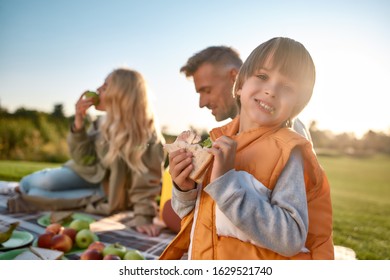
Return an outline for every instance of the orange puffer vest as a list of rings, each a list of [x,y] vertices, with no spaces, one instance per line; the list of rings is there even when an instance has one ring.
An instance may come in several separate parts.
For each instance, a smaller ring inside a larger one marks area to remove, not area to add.
[[[275,187],[277,180],[289,158],[291,152],[295,147],[299,147],[302,153],[304,161],[304,173],[308,205],[309,227],[305,247],[311,252],[307,253],[302,252],[289,258],[267,249],[258,247],[250,243],[231,237],[217,236],[215,222],[215,202],[207,193],[202,190],[199,201],[197,218],[194,224],[194,210],[182,219],[181,230],[161,255],[159,259],[180,259],[188,250],[190,242],[192,246],[191,259],[320,259],[334,259],[334,251],[332,237],[332,212],[329,185],[325,174],[320,166],[309,142],[298,134],[287,128],[277,129],[268,129],[262,128],[235,135],[238,131],[239,119],[238,117],[225,126],[212,130],[210,136],[214,140],[223,135],[228,136],[237,141],[235,170],[242,170],[251,174],[265,186],[271,190]],[[206,186],[210,181],[211,167],[202,185]],[[192,242],[190,241],[192,229]]]

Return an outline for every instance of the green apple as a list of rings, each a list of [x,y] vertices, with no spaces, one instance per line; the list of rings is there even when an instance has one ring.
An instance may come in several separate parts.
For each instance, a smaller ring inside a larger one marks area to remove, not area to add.
[[[125,260],[145,260],[145,257],[137,250],[128,250],[125,254],[123,258]]]
[[[75,241],[77,246],[82,249],[86,248],[91,244],[96,241],[98,241],[98,238],[96,234],[94,233],[89,229],[83,229],[76,233]]]
[[[113,244],[107,245],[103,250],[103,256],[110,255],[118,255],[122,260],[127,250],[127,248],[119,243],[115,243]]]
[[[100,100],[99,99],[99,95],[95,92],[91,91],[88,91],[83,95],[87,98],[92,98],[93,103],[95,106],[98,105]]]
[[[88,221],[80,219],[75,219],[70,223],[68,227],[71,228],[75,229],[78,232],[83,229],[90,229],[90,223]]]
[[[116,255],[112,255],[110,254],[105,256],[104,255],[103,260],[120,260],[122,259],[118,256]]]

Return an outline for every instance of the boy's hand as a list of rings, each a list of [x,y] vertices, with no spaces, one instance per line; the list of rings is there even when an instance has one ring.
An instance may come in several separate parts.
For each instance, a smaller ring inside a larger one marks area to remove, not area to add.
[[[211,175],[210,182],[213,182],[217,178],[223,175],[230,170],[234,169],[236,150],[237,146],[237,142],[230,138],[226,136],[222,136],[213,142],[212,148],[210,148],[210,152],[214,155],[214,160],[213,167]]]
[[[187,191],[191,190],[195,188],[195,182],[189,178],[189,174],[190,174],[193,168],[192,161],[192,153],[184,151],[186,149],[181,149],[176,151],[169,154],[169,172],[175,184],[183,191]]]

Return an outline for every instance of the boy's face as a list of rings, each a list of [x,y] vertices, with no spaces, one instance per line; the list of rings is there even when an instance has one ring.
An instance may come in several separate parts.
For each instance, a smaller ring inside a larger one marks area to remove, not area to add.
[[[266,63],[264,67],[260,69],[245,81],[242,87],[237,93],[240,97],[241,102],[240,121],[240,132],[264,126],[264,127],[277,126],[282,124],[291,117],[294,108],[299,100],[299,94],[301,90],[298,83],[280,73],[278,69],[271,67],[270,63]]]

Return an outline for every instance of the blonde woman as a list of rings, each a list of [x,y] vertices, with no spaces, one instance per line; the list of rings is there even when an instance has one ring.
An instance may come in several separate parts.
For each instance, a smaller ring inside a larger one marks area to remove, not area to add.
[[[23,178],[20,183],[20,197],[9,200],[9,210],[13,212],[27,210],[55,210],[84,207],[86,212],[106,215],[125,210],[133,210],[134,218],[126,224],[140,232],[153,236],[159,235],[160,228],[152,223],[155,215],[155,196],[159,193],[163,167],[164,155],[162,146],[163,138],[156,128],[154,118],[148,103],[147,88],[146,83],[141,74],[133,70],[120,68],[115,70],[107,76],[102,86],[98,87],[99,99],[98,103],[92,98],[85,98],[86,92],[82,94],[76,104],[75,118],[68,137],[68,142],[72,159],[61,168],[45,170],[34,173]],[[94,105],[99,111],[105,111],[106,115],[91,126],[88,131],[84,126],[87,109]]]

